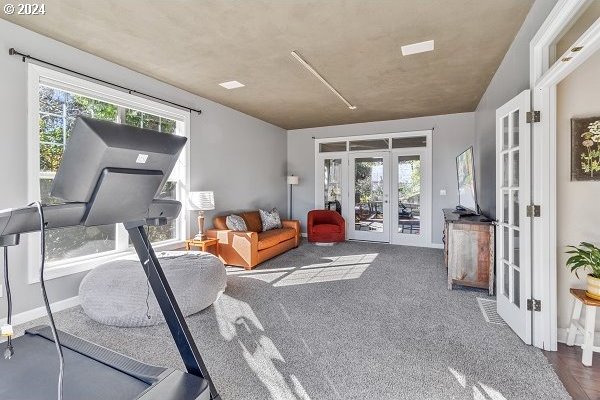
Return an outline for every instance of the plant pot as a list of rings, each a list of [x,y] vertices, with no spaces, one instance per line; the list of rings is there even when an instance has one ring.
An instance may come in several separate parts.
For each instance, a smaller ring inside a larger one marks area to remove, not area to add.
[[[587,275],[587,289],[586,294],[587,296],[597,300],[600,300],[600,278],[596,278],[591,276],[592,275]]]

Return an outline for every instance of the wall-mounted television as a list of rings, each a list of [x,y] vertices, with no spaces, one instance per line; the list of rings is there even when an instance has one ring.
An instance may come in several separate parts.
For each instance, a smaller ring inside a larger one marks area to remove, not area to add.
[[[477,204],[474,166],[473,151],[473,147],[470,147],[457,156],[456,160],[458,184],[459,204],[456,211],[468,213],[478,214],[479,209]]]

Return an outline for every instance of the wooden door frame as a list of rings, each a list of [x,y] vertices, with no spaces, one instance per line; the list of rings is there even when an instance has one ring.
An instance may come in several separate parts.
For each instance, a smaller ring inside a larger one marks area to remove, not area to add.
[[[546,350],[556,351],[558,334],[557,323],[557,233],[556,220],[557,216],[556,199],[556,116],[556,88],[559,83],[600,48],[600,18],[581,35],[565,53],[554,64],[550,66],[550,56],[553,50],[553,42],[587,4],[590,0],[560,0],[540,28],[530,44],[530,86],[532,90],[532,108],[540,113],[540,122],[532,124],[532,193],[531,204],[541,205],[541,216],[533,219],[532,230],[532,297],[541,301],[541,312],[533,312],[533,345]],[[580,51],[570,51],[574,46],[583,46]]]

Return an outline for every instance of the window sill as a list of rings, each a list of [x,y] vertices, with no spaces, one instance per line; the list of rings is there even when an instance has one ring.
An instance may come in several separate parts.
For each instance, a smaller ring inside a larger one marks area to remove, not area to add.
[[[113,252],[97,256],[91,256],[72,261],[67,261],[48,264],[47,262],[44,275],[46,281],[88,271],[102,264],[125,257],[135,255],[134,249],[129,249],[125,251]],[[174,250],[184,247],[184,241],[176,239],[159,243],[152,246],[156,252]],[[31,272],[28,280],[29,284],[34,284],[40,282],[38,270],[36,267],[36,273],[32,275]]]

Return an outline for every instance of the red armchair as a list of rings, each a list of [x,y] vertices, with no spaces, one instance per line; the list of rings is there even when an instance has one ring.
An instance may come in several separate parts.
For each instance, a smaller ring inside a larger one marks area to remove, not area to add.
[[[326,243],[341,242],[345,241],[345,220],[340,214],[334,211],[326,210],[313,210],[308,213],[307,224],[308,238],[309,242],[322,242]]]

